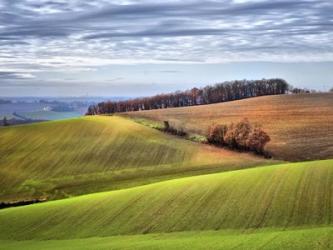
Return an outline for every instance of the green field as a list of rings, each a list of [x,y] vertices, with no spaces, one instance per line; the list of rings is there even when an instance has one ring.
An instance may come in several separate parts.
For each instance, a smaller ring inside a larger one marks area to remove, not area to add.
[[[4,209],[0,209],[0,249],[284,249],[333,249],[333,160],[327,160],[292,163],[283,163],[273,160],[269,160],[250,154],[225,150],[172,136],[125,118],[114,116],[99,116],[0,128],[0,201],[15,201],[36,198],[46,198],[51,201],[31,205]]]
[[[267,249],[276,249],[280,246],[290,246],[298,242],[299,250],[302,246],[310,249],[314,244],[321,249],[327,249],[327,245],[332,243],[333,204],[331,195],[333,191],[333,160],[280,165],[176,179],[133,188],[93,194],[28,206],[0,210],[0,238],[5,246],[20,244],[17,240],[30,240],[33,247],[42,246],[46,244],[43,240],[62,240],[50,242],[56,246],[63,243],[70,248],[72,243],[77,246],[90,241],[105,247],[112,246],[117,247],[129,247],[137,244],[142,247],[150,245],[167,249],[168,244],[175,248],[188,242],[188,250],[192,245],[199,247],[206,239],[211,239],[208,244],[223,246],[230,248],[236,244],[256,247],[267,243]],[[177,233],[159,236],[155,233]],[[117,238],[97,238],[115,236]],[[281,240],[270,241],[276,237]],[[62,241],[69,238],[74,241]]]
[[[0,247],[7,250],[18,249],[32,250],[37,249],[87,250],[94,249],[121,249],[126,250],[137,249],[141,250],[150,249],[159,249],[163,250],[174,249],[184,249],[188,250],[197,249],[218,249],[222,250],[249,249],[264,249],[268,250],[289,249],[301,250],[326,249],[331,249],[333,246],[333,227],[321,227],[323,228],[284,230],[268,230],[243,232],[231,231],[215,231],[193,232],[187,232],[163,234],[154,234],[127,236],[97,237],[83,239],[61,240],[50,240],[40,241],[36,240],[28,241],[0,241]]]
[[[191,142],[168,135],[126,119],[118,117],[84,117],[75,119],[49,122],[19,126],[0,128],[0,201],[9,201],[34,198],[44,198],[51,199],[67,197],[75,195],[139,185],[172,178],[206,173],[217,172],[272,163],[274,162],[249,154],[241,154]]]

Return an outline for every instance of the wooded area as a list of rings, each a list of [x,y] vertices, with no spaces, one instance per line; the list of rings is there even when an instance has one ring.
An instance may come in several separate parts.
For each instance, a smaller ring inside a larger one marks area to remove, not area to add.
[[[106,102],[102,102],[96,105],[92,105],[88,108],[87,115],[108,114],[122,112],[157,109],[175,107],[180,107],[216,103],[237,100],[259,96],[284,94],[288,91],[289,87],[288,83],[282,79],[265,79],[261,80],[246,80],[225,82],[200,88],[195,88],[185,91],[178,91],[173,93],[156,95],[151,97],[139,98],[123,101],[119,101],[115,102],[111,101]]]

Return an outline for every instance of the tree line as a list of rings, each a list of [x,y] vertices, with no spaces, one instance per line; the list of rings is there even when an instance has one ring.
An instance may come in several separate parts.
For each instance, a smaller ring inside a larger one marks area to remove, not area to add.
[[[88,107],[87,115],[105,114],[109,114],[121,112],[158,109],[176,107],[181,107],[197,105],[217,103],[243,99],[253,97],[269,95],[278,95],[287,93],[289,86],[285,80],[276,78],[277,79],[247,80],[241,80],[225,82],[207,86],[202,88],[194,88],[190,90],[182,91],[178,91],[166,94],[161,94],[150,97],[138,98],[122,101],[110,101],[98,103],[97,105],[92,105]]]

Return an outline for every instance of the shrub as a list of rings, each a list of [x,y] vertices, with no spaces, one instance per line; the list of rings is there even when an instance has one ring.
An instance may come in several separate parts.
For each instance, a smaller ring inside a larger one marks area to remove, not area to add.
[[[178,128],[178,129],[170,125],[168,121],[164,121],[164,128],[162,129],[163,131],[174,135],[181,136],[183,137],[187,135],[187,134],[182,127]]]
[[[209,129],[207,139],[208,142],[213,144],[217,144],[224,145],[224,137],[227,132],[227,127],[226,125],[222,125],[214,124],[209,127]]]
[[[262,128],[258,127],[256,127],[252,132],[246,142],[248,147],[251,151],[254,151],[260,154],[263,154],[265,145],[270,141],[270,137],[269,136]]]
[[[243,120],[237,123],[236,124],[234,127],[234,138],[236,145],[237,148],[242,149],[246,149],[247,147],[247,141],[252,131],[252,127],[248,119],[246,118],[243,119]]]
[[[188,139],[195,142],[202,143],[206,143],[208,142],[207,137],[200,135],[196,134],[192,134],[188,136]]]
[[[232,148],[237,148],[236,137],[235,130],[235,126],[232,122],[228,127],[227,125],[227,131],[224,137],[224,143],[228,146]]]
[[[258,126],[252,126],[248,119],[245,118],[241,121],[235,124],[231,123],[229,126],[218,124],[214,124],[209,127],[209,133],[208,131],[207,141],[210,143],[223,146],[227,146],[234,149],[247,150],[253,151],[259,154],[265,154],[264,149],[265,145],[270,141],[270,137],[268,135],[263,129]]]

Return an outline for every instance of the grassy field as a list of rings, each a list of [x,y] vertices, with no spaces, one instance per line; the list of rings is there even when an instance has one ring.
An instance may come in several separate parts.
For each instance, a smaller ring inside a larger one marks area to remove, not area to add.
[[[316,159],[325,159],[333,157],[333,93],[313,94],[270,96],[260,97],[237,101],[207,105],[188,107],[135,112],[131,112],[123,115],[133,118],[143,118],[160,121],[167,120],[192,133],[206,134],[208,128],[213,122],[226,124],[239,121],[246,116],[251,122],[261,124],[271,137],[271,141],[268,145],[267,149],[272,152],[275,158],[293,161]]]
[[[237,169],[259,165],[268,164],[273,162],[248,154],[240,154],[184,140],[168,135],[126,119],[118,117],[85,117],[70,120],[58,121],[12,127],[0,128],[0,201],[7,201],[46,197],[47,199],[61,198],[75,195],[139,185],[171,178]]]
[[[195,249],[333,249],[333,160],[327,160],[280,164],[276,161],[264,159],[251,154],[230,151],[182,139],[119,116],[99,116],[0,128],[0,202],[36,198],[59,199],[42,203],[0,210],[0,249]],[[257,102],[264,98],[255,98]],[[327,119],[331,119],[327,110]],[[314,117],[314,124],[319,122]]]
[[[0,210],[0,240],[30,240],[71,239],[122,235],[177,232],[184,231],[229,230],[272,230],[329,227],[333,222],[333,205],[332,201],[333,185],[333,160],[279,165],[262,168],[257,168],[206,175],[176,179],[133,188],[93,194],[21,207]]]
[[[136,249],[140,250],[153,249],[169,250],[170,249],[183,249],[187,250],[200,249],[218,249],[223,250],[248,249],[263,249],[268,250],[291,249],[297,250],[330,249],[333,247],[333,227],[321,227],[323,228],[302,229],[294,230],[271,230],[246,232],[222,231],[187,232],[163,234],[154,234],[127,236],[97,237],[83,239],[61,240],[52,240],[40,241],[36,240],[26,241],[0,241],[0,249],[12,250],[13,249],[23,249],[27,250],[42,249],[82,250],[89,249],[118,249],[127,250]]]

